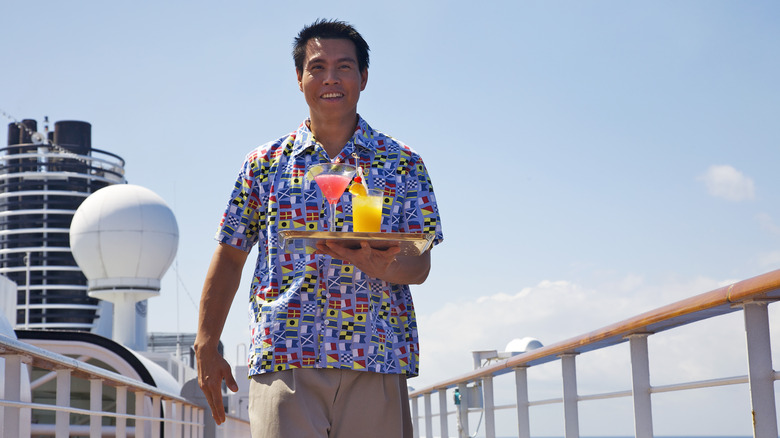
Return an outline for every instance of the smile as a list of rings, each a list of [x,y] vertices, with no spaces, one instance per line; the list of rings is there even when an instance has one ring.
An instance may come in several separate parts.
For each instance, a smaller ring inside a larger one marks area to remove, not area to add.
[[[334,98],[338,98],[343,97],[343,94],[342,93],[330,92],[332,93],[327,93],[322,95],[321,98],[327,99]]]

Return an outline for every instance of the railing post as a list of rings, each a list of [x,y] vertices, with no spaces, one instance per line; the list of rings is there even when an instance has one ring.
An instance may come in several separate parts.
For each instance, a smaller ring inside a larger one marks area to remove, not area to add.
[[[140,391],[135,391],[135,416],[144,416],[145,412],[144,408],[145,406],[145,396],[144,392]],[[146,438],[145,429],[145,421],[137,418],[134,421],[135,426],[134,429],[135,432],[134,437],[137,438]]]
[[[578,402],[575,354],[569,353],[561,354],[561,359],[563,386],[564,429],[566,438],[579,438],[578,413]]]
[[[411,399],[411,407],[412,413],[411,411],[413,426],[413,438],[419,438],[420,434],[419,433],[419,410],[418,401],[419,397],[415,397]]]
[[[89,421],[90,427],[90,438],[101,438],[102,408],[102,379],[90,379],[90,417]]]
[[[160,438],[161,426],[161,395],[152,394],[152,411],[150,416],[157,420],[150,421],[151,427],[151,438]]]
[[[183,406],[182,402],[174,401],[173,404],[175,416],[174,417],[177,422],[173,424],[173,431],[174,429],[173,438],[181,438],[183,426],[180,422],[183,418],[183,411],[182,413]]]
[[[448,428],[447,399],[447,392],[446,388],[438,390],[439,398],[439,408],[440,430],[440,437],[449,437]]]
[[[163,423],[164,436],[167,438],[173,436],[173,424],[170,420],[174,419],[173,404],[172,400],[166,398],[163,402],[164,406]]]
[[[57,406],[62,407],[70,407],[71,391],[71,369],[58,369],[56,372],[56,392],[55,401]],[[55,438],[68,438],[70,434],[69,428],[70,424],[70,413],[65,411],[57,411],[55,415]]]
[[[4,355],[5,363],[4,381],[5,389],[4,399],[17,402],[21,401],[21,377],[22,357],[18,355]],[[20,409],[17,407],[5,406],[4,411],[3,424],[0,431],[5,433],[8,438],[20,436]]]
[[[772,364],[770,334],[767,302],[753,302],[743,303],[746,332],[749,386],[753,416],[754,437],[777,437],[778,433],[774,387],[774,373]]]
[[[197,438],[204,438],[205,432],[205,409],[199,407],[197,410],[198,421],[197,424],[198,424],[197,429]]]
[[[459,405],[457,405],[458,431],[458,438],[469,438],[468,405],[469,402],[468,397],[468,388],[467,383],[463,382],[458,384],[458,389],[461,397],[461,401]]]
[[[29,407],[20,408],[20,429],[19,438],[31,438],[32,420],[32,409]],[[22,368],[20,371],[24,373],[24,377],[27,383],[30,381],[30,376],[32,373],[32,366],[23,359],[22,360],[21,366]],[[24,396],[24,401],[31,401],[31,393],[24,392],[26,393],[20,394]]]
[[[423,397],[424,402],[425,418],[425,434],[426,438],[429,438],[433,436],[432,425],[432,406],[431,399],[432,393],[425,393]]]
[[[122,416],[127,413],[127,386],[118,386],[116,389],[116,413],[119,414],[116,419],[116,438],[126,438],[127,433],[126,428],[126,418]]]
[[[482,378],[483,388],[483,395],[485,428],[486,438],[495,438],[496,433],[495,426],[495,404],[493,386],[493,375],[487,375]]]
[[[192,438],[192,413],[193,407],[189,404],[184,407],[183,413],[185,424],[183,438]]]
[[[527,372],[527,366],[515,367],[516,397],[517,423],[518,425],[518,438],[530,438],[530,417],[529,406]]]
[[[635,434],[636,438],[653,438],[651,390],[649,372],[649,357],[647,339],[650,334],[644,333],[635,334],[629,335],[631,365],[632,377],[632,391],[634,410]]]

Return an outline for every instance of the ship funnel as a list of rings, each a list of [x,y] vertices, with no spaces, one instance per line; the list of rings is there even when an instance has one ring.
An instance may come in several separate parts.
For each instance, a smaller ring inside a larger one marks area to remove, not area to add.
[[[25,119],[20,122],[21,126],[15,122],[8,125],[8,134],[7,145],[11,146],[23,144],[33,143],[31,136],[31,132],[34,133],[37,131],[37,121],[32,119]]]
[[[54,133],[54,143],[75,153],[82,155],[88,155],[91,148],[91,123],[80,121],[59,121],[55,122]]]

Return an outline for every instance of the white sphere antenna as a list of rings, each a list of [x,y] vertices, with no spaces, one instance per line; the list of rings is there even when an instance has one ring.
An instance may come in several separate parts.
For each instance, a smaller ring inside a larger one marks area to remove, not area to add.
[[[516,338],[510,341],[506,346],[504,351],[507,353],[511,353],[518,354],[522,353],[539,348],[543,346],[541,342],[535,338],[529,337],[522,338]]]
[[[117,341],[135,349],[144,349],[145,345],[136,345],[135,324],[135,302],[159,295],[161,279],[175,258],[178,245],[178,228],[175,217],[163,199],[149,189],[136,185],[118,184],[102,188],[86,198],[73,216],[70,231],[70,244],[74,258],[88,280],[88,295],[114,303],[113,337]]]
[[[44,143],[46,139],[45,135],[39,132],[34,132],[31,136],[31,140],[32,140],[34,144],[39,145]]]

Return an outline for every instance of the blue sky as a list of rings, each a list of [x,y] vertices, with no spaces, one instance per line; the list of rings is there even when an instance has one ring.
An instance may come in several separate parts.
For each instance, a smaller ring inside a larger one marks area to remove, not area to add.
[[[85,120],[92,124],[93,146],[125,157],[128,182],[151,188],[172,206],[180,227],[179,256],[164,280],[162,295],[149,301],[151,331],[195,331],[198,295],[214,244],[212,237],[243,155],[255,146],[294,130],[308,112],[296,83],[290,48],[299,27],[320,17],[345,19],[357,26],[371,46],[371,69],[358,110],[373,126],[404,141],[422,154],[434,181],[446,239],[433,253],[433,270],[426,284],[413,289],[422,339],[422,375],[410,383],[418,388],[471,369],[470,350],[503,348],[512,338],[534,336],[547,345],[728,283],[780,268],[780,197],[776,164],[780,162],[780,25],[780,3],[773,1],[666,1],[644,2],[605,1],[387,2],[184,2],[29,1],[0,4],[0,108],[15,119]],[[659,368],[651,377],[663,382],[674,370],[695,379],[715,368],[728,374],[745,374],[738,317],[698,330],[732,339],[734,354],[724,355],[722,340],[702,340],[687,332],[657,341]],[[698,423],[675,414],[675,401],[656,413],[657,434],[750,433],[749,419],[721,416]],[[244,281],[223,335],[229,361],[234,362],[238,345],[247,339]],[[630,420],[605,427],[598,410],[581,417],[583,434],[631,434]],[[562,434],[537,424],[532,430],[541,434]],[[598,382],[599,365],[590,372]]]

